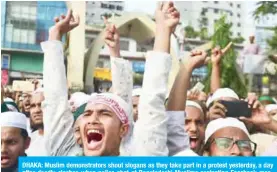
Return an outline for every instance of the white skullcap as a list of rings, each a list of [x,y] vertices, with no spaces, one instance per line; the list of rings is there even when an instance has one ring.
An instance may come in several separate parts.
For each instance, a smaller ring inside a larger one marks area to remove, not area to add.
[[[265,108],[268,113],[271,111],[276,110],[277,110],[277,104],[268,104],[270,105],[266,105]]]
[[[187,100],[186,102],[186,106],[190,106],[195,107],[201,111],[203,114],[203,109],[202,108],[199,104],[193,101]]]
[[[250,135],[244,123],[235,118],[219,118],[217,119],[212,121],[208,123],[205,133],[205,144],[206,144],[209,138],[217,131],[223,128],[229,127],[233,127],[238,128],[244,131],[250,139]]]
[[[8,97],[6,97],[5,99],[4,97],[4,102],[14,102],[14,100]]]
[[[132,94],[132,96],[140,96],[142,92],[142,88],[135,88],[137,89],[133,89]]]
[[[25,115],[21,113],[17,112],[3,112],[5,113],[1,113],[0,121],[1,127],[12,127],[19,128],[27,130],[27,119]]]
[[[69,102],[69,103],[73,102],[73,106],[75,106],[77,108],[86,103],[87,103],[90,98],[90,95],[88,95],[82,92],[76,92],[72,94],[70,99]],[[71,108],[71,105],[70,106]]]
[[[206,103],[206,105],[208,108],[213,101],[214,103],[214,101],[224,97],[227,98],[233,98],[239,100],[239,97],[232,89],[228,88],[219,88],[221,89],[217,89],[212,96],[209,97]]]

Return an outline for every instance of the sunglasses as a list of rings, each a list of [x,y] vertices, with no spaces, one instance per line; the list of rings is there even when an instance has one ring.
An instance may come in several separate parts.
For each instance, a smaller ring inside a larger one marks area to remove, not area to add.
[[[219,149],[225,151],[229,150],[234,146],[232,145],[236,144],[241,152],[248,152],[255,153],[257,145],[257,144],[249,140],[234,140],[233,138],[219,137],[220,138],[215,138],[211,141],[211,145],[214,142]]]

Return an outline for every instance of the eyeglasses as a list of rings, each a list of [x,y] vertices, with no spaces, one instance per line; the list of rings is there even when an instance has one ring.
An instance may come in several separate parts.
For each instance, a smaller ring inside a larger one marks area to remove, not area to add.
[[[211,143],[215,142],[216,146],[220,149],[222,150],[226,150],[226,151],[231,149],[232,148],[234,144],[236,144],[241,152],[249,152],[254,153],[256,150],[257,144],[249,140],[234,140],[233,138],[219,137],[221,138],[217,138],[213,139]]]

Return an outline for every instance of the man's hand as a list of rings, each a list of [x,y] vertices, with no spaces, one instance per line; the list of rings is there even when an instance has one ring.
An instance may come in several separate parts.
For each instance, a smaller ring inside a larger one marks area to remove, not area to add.
[[[105,41],[105,42],[108,46],[110,51],[110,55],[114,57],[120,57],[120,45],[119,40],[120,36],[118,31],[115,25],[113,24],[108,23],[108,22],[105,16],[104,18],[104,22],[106,26],[105,31],[104,37]]]
[[[215,102],[211,108],[209,110],[208,114],[209,120],[214,120],[220,118],[225,118],[226,116],[227,108],[226,110],[225,106],[218,102]]]
[[[190,58],[188,64],[187,64],[189,69],[192,71],[193,69],[198,68],[202,66],[208,62],[210,58],[208,56],[207,58],[207,53],[205,51],[193,50],[190,55]]]
[[[67,33],[69,32],[79,25],[80,20],[78,15],[77,14],[75,18],[74,15],[73,17],[72,10],[68,10],[67,14],[66,16],[62,15],[61,14],[60,18],[57,17],[54,19],[55,23],[56,24],[49,29],[49,40],[61,40],[62,36]]]
[[[222,57],[231,47],[233,43],[231,41],[224,49],[220,49],[220,47],[216,46],[218,47],[216,47],[212,50],[211,61],[213,65],[217,65],[219,64]]]
[[[252,109],[252,114],[250,118],[242,117],[240,117],[240,120],[247,122],[253,123],[253,124],[258,126],[262,125],[266,125],[271,123],[272,121],[272,119],[266,111],[264,106],[258,101],[258,97],[255,94],[251,93],[249,93],[247,98],[246,100],[248,103],[249,107],[253,108]]]
[[[179,22],[180,16],[180,14],[174,6],[173,2],[162,2],[160,3],[159,4],[157,10],[156,8],[155,16],[157,27],[157,29],[165,29],[171,33],[174,32],[174,31],[176,27]]]

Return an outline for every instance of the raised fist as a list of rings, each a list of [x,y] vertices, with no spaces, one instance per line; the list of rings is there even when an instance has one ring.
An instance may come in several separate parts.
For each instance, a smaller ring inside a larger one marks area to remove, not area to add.
[[[78,15],[77,14],[75,18],[72,13],[73,13],[72,10],[68,10],[67,15],[62,15],[59,17],[55,17],[54,22],[55,20],[55,25],[50,28],[49,33],[49,39],[52,40],[61,40],[62,35],[67,33],[69,32],[79,25],[80,20]]]
[[[178,11],[174,6],[173,2],[161,2],[158,6],[155,13],[155,16],[157,27],[167,27],[171,32],[175,32],[174,31],[176,27],[179,22],[180,17],[180,13]]]

